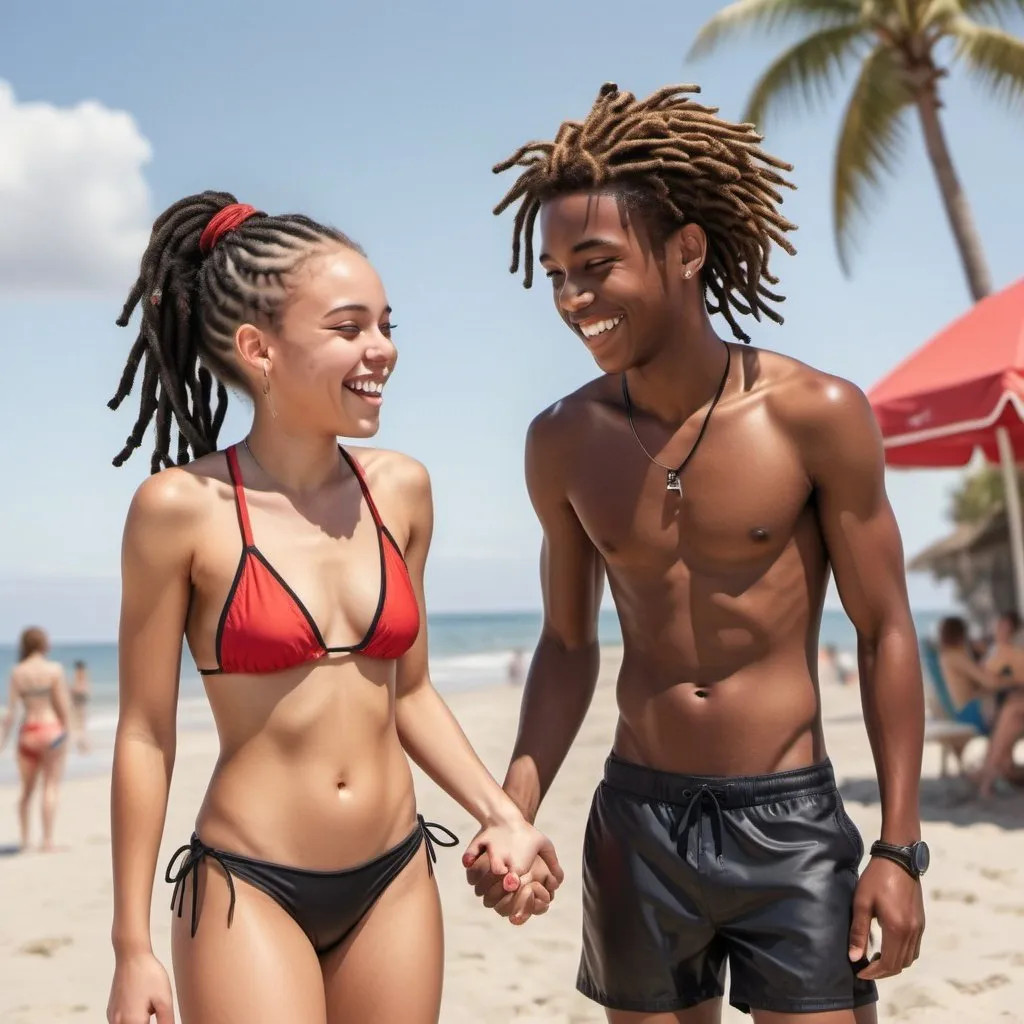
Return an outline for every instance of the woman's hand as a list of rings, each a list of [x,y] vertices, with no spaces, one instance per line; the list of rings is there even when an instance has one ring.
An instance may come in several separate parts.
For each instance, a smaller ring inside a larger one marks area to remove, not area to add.
[[[553,894],[565,877],[551,841],[521,816],[516,816],[508,821],[484,826],[470,843],[463,857],[463,867],[470,868],[484,852],[492,874],[502,878],[506,892],[515,892],[520,886],[520,877],[528,873],[538,857],[544,862],[550,873],[548,887]]]
[[[156,1024],[174,1024],[173,1003],[170,981],[164,968],[152,953],[139,954],[117,959],[107,1010],[107,1024],[150,1024],[151,1018],[155,1016]]]
[[[520,886],[518,891],[509,892],[504,888],[504,875],[495,875],[490,872],[488,855],[484,853],[471,865],[467,867],[467,880],[486,907],[492,909],[502,917],[509,919],[513,925],[522,925],[533,916],[540,916],[548,911],[557,883],[544,861],[538,856],[528,874],[520,876]]]

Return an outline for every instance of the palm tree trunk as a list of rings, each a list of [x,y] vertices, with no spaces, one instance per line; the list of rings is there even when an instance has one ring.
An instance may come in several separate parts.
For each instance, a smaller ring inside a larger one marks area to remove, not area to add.
[[[955,237],[970,290],[976,302],[992,292],[991,278],[978,232],[963,189],[953,164],[939,115],[939,102],[935,85],[918,93],[917,105],[928,154],[937,178],[947,217]]]

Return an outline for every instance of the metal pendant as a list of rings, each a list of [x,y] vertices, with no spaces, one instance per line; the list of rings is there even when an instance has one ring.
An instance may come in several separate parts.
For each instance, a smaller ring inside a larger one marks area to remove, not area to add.
[[[677,471],[673,470],[668,470],[666,488],[668,492],[674,492],[682,496],[681,482]]]

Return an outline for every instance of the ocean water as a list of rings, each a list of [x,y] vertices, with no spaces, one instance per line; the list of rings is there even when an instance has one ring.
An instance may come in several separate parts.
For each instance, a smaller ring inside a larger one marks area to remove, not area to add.
[[[515,649],[523,650],[527,662],[539,635],[541,624],[541,613],[435,614],[428,616],[431,678],[441,693],[506,684],[510,660]],[[93,694],[89,709],[89,727],[95,750],[90,754],[73,753],[67,765],[73,775],[102,769],[109,761],[109,749],[117,717],[117,647],[115,643],[57,644],[53,646],[51,656],[65,665],[70,680],[73,662],[81,659],[88,666]],[[187,651],[183,656],[178,721],[181,729],[211,725],[200,677]],[[833,644],[842,650],[854,650],[856,643],[855,629],[842,611],[826,611],[823,616],[820,638],[821,645]],[[610,610],[600,614],[599,633],[602,644],[613,645],[622,642],[615,612]],[[0,646],[0,701],[6,701],[6,678],[17,656],[13,645]],[[12,736],[4,753],[0,755],[0,784],[15,776]],[[917,613],[915,617],[919,635],[933,635],[940,613]]]

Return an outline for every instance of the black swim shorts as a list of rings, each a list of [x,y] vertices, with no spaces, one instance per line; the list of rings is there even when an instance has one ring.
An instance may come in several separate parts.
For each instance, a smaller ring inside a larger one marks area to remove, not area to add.
[[[805,1013],[854,1008],[877,1000],[875,984],[855,977],[868,961],[850,964],[848,950],[853,897],[865,846],[855,825],[845,812],[830,763],[761,777],[695,777],[659,772],[610,756],[593,801],[584,844],[584,936],[577,987],[584,995],[610,1009],[650,1013],[677,1011],[723,995],[726,963],[731,971],[730,1003],[741,1010]]]

